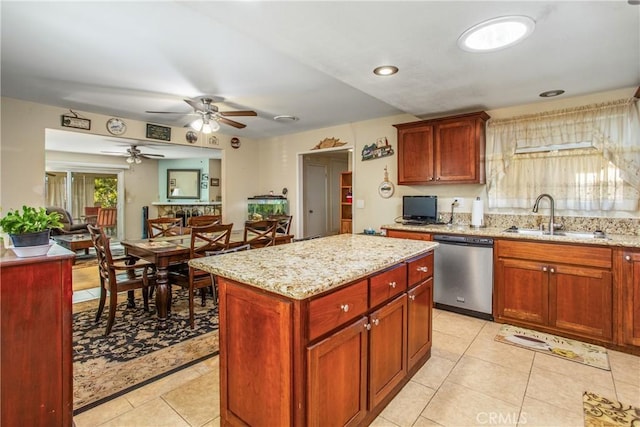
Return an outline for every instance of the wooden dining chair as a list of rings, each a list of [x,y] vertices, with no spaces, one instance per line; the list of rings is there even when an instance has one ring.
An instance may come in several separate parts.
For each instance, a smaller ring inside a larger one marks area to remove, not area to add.
[[[152,238],[172,236],[180,235],[184,234],[182,218],[176,217],[161,217],[159,218],[147,219],[147,228],[148,238]]]
[[[99,207],[97,216],[95,226],[105,229],[110,234],[112,234],[117,224],[117,208],[107,208]]]
[[[276,235],[278,224],[278,220],[261,220],[259,221],[249,221],[245,223],[244,234],[244,243],[249,244],[252,249],[270,246],[274,246],[276,241]]]
[[[193,216],[188,219],[188,227],[194,227],[201,226],[213,224],[222,224],[222,215],[201,215],[199,216]]]
[[[208,256],[213,253],[217,253],[228,249],[233,223],[229,224],[213,224],[191,228],[190,259]],[[201,300],[201,306],[205,307],[206,301],[206,292],[207,288],[213,289],[213,282],[210,273],[186,265],[184,269],[180,270],[171,270],[169,273],[169,280],[171,284],[175,284],[188,289],[190,328],[194,329],[194,303],[195,291],[200,288]],[[215,291],[214,293],[214,304],[215,302]]]
[[[96,324],[100,319],[104,309],[107,292],[109,296],[109,310],[108,319],[104,335],[109,335],[114,323],[116,311],[118,294],[122,292],[141,289],[144,303],[144,310],[148,312],[149,308],[148,300],[150,287],[155,285],[155,264],[132,257],[114,259],[110,250],[109,239],[103,228],[89,225],[88,229],[97,254],[100,280],[100,300],[95,319]],[[128,308],[134,308],[133,300],[129,299]]]
[[[213,256],[243,251],[252,249],[249,244],[241,244],[243,245],[231,247],[227,249],[219,251],[209,252],[206,253],[207,256]],[[218,302],[218,286],[216,277],[214,274],[210,273],[212,284],[212,288],[214,304]]]
[[[292,215],[271,215],[266,219],[279,221],[276,230],[276,234],[282,234],[286,235],[290,234],[290,231],[292,219]]]

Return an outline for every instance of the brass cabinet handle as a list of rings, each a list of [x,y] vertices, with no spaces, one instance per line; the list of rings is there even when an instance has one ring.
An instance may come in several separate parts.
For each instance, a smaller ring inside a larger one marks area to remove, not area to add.
[[[627,261],[631,261],[631,256],[629,255],[627,255],[623,258]]]
[[[389,282],[389,286],[394,289],[395,289],[395,288],[397,284],[394,280],[393,282]]]
[[[422,267],[417,267],[417,271],[418,271],[426,273],[429,271],[428,267],[424,266],[420,266]]]
[[[415,295],[409,295],[409,299],[412,301],[414,301],[416,297]]]
[[[548,271],[548,267],[547,266],[543,266],[542,269],[543,272],[547,272]]]
[[[372,320],[373,325],[376,326],[379,324],[379,319],[376,319]]]
[[[340,306],[340,308],[344,313],[345,311],[345,313],[349,311],[349,307],[350,308],[348,304],[344,304]]]

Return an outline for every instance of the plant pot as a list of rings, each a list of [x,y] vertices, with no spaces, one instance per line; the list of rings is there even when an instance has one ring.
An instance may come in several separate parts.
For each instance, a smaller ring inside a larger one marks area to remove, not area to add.
[[[49,229],[39,232],[19,234],[9,234],[13,243],[14,247],[41,246],[48,245],[49,243],[50,230]]]

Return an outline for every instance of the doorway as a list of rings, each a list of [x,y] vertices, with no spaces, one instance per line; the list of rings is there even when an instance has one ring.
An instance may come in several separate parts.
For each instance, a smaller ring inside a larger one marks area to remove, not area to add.
[[[300,216],[302,223],[303,237],[320,236],[326,236],[340,233],[339,207],[340,203],[340,176],[341,172],[349,170],[350,153],[347,149],[316,153],[307,153],[300,155],[302,166],[302,192],[300,199],[302,203],[302,212]]]
[[[45,176],[45,195],[46,205],[62,208],[69,212],[75,222],[82,222],[95,223],[95,213],[90,210],[95,207],[114,208],[123,203],[122,196],[123,192],[119,190],[122,186],[122,172],[118,171],[87,170],[79,171],[71,169],[59,169],[48,167]],[[111,237],[120,239],[124,232],[117,225],[109,229]]]

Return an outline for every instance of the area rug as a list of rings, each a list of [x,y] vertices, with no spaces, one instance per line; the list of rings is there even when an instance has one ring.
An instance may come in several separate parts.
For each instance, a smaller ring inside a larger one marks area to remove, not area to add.
[[[583,403],[584,423],[585,427],[640,427],[640,409],[617,401],[608,399],[591,392],[583,392]]]
[[[155,330],[157,322],[154,303],[150,303],[150,312],[143,311],[141,295],[136,294],[136,308],[126,308],[126,293],[122,293],[122,302],[118,303],[115,321],[110,336],[104,337],[107,318],[107,306],[99,323],[93,323],[98,301],[74,305],[73,326],[73,342],[74,360],[73,364],[74,414],[79,413],[182,369],[218,354],[218,310],[209,296],[206,307],[201,307],[198,295],[195,306],[195,329],[189,327],[187,290],[174,290],[172,310],[166,331]]]
[[[495,338],[496,341],[529,349],[595,367],[605,370],[610,370],[607,352],[605,348],[600,346],[590,344],[557,336],[540,332],[505,324],[501,328]]]

